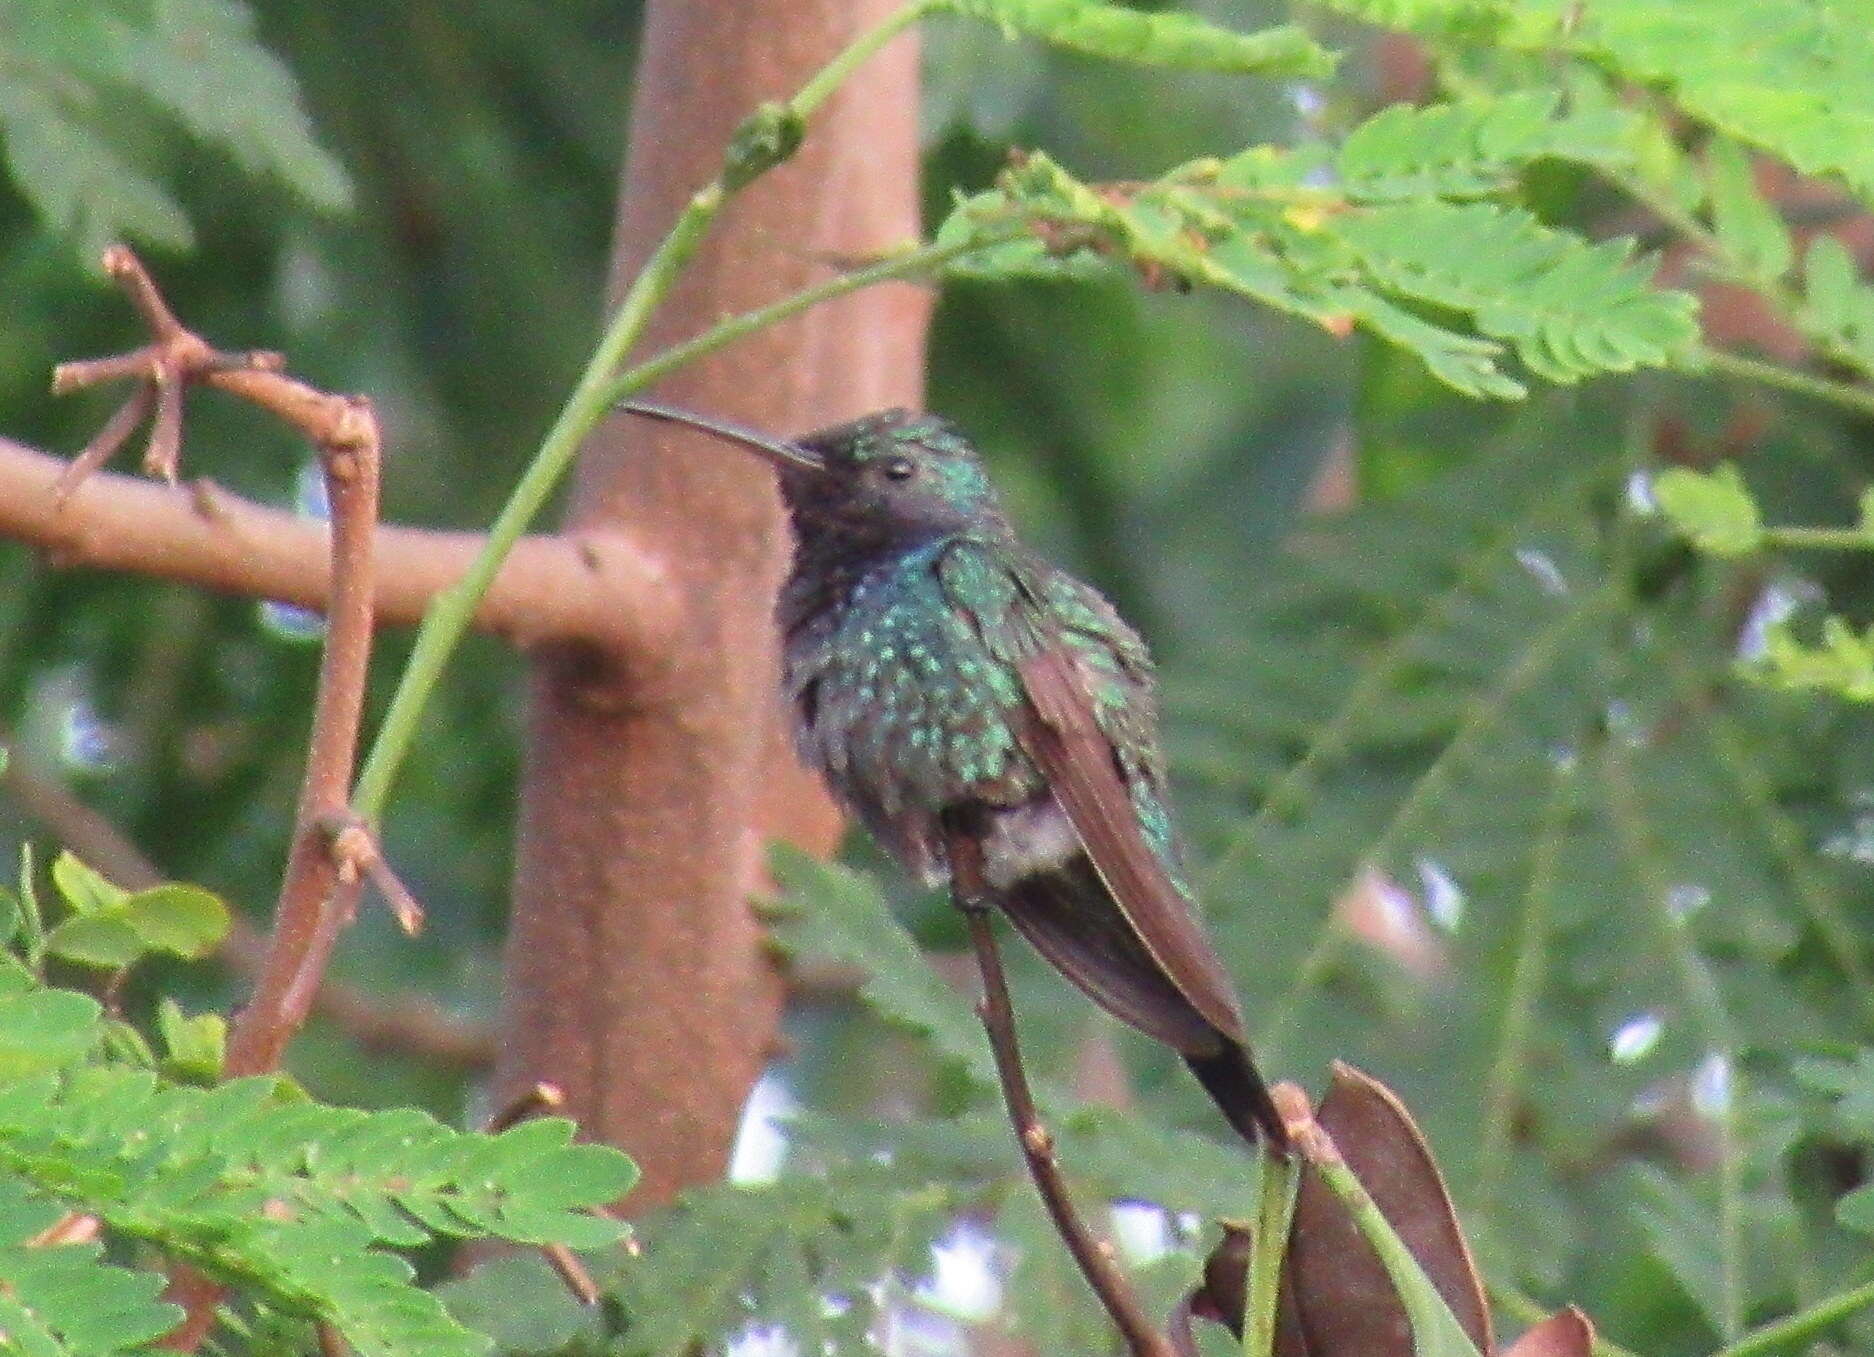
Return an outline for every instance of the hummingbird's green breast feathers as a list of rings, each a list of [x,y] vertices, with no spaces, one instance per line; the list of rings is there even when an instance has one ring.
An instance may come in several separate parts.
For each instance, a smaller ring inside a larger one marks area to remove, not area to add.
[[[796,708],[799,751],[890,853],[934,886],[946,880],[969,907],[998,906],[1048,960],[1110,1012],[1176,1049],[1244,1137],[1283,1144],[1285,1128],[1249,1055],[1234,989],[1200,926],[1191,892],[1182,879],[1166,793],[1151,665],[1144,645],[1100,594],[1036,557],[1017,541],[974,450],[954,428],[936,417],[891,410],[787,442],[662,407],[638,406],[640,413],[692,423],[763,453],[775,467],[797,541],[793,567],[777,604],[786,691]]]
[[[1021,708],[1022,690],[1014,667],[990,648],[968,615],[955,607],[941,579],[940,564],[955,544],[943,539],[878,564],[849,586],[842,608],[819,611],[788,630],[785,649],[786,682],[799,714],[798,736],[804,760],[822,769],[842,801],[913,869],[932,879],[944,870],[936,820],[944,807],[969,799],[1017,805],[1043,790],[1039,774],[1017,744],[1013,715]]]

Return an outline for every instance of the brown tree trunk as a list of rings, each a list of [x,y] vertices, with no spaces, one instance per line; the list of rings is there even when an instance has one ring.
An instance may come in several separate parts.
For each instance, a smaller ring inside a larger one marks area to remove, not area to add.
[[[617,666],[592,655],[546,655],[535,664],[498,1085],[508,1094],[540,1078],[561,1084],[587,1135],[625,1147],[645,1171],[631,1204],[648,1207],[722,1173],[746,1094],[772,1049],[783,996],[747,898],[761,878],[761,842],[780,836],[826,852],[838,836],[838,820],[819,788],[786,755],[770,615],[788,544],[771,473],[756,459],[683,432],[615,419],[585,447],[570,516],[575,527],[621,526],[666,562],[684,606],[673,652]],[[916,48],[903,38],[870,64],[816,119],[799,157],[737,198],[654,327],[651,343],[679,340],[723,315],[761,304],[826,275],[832,258],[878,251],[917,234]],[[762,99],[783,97],[854,34],[893,8],[892,0],[654,0],[648,5],[618,220],[612,292],[631,276],[691,193],[711,176],[736,122]],[[920,397],[928,297],[905,285],[858,294],[742,343],[670,379],[660,397],[788,433]]]

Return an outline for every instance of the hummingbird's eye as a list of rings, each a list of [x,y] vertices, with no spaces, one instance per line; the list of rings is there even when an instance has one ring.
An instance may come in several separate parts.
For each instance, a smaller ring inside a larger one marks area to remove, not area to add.
[[[916,474],[916,466],[909,458],[895,457],[882,463],[881,468],[882,474],[889,479],[896,481],[906,481]]]

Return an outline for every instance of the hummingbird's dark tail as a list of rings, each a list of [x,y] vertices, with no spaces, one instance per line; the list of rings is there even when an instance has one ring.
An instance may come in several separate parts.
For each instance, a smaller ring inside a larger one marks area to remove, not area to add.
[[[1286,1156],[1289,1146],[1285,1129],[1267,1087],[1244,1045],[1225,1037],[1221,1051],[1211,1055],[1184,1055],[1185,1062],[1233,1127],[1252,1145],[1264,1141],[1272,1152]]]

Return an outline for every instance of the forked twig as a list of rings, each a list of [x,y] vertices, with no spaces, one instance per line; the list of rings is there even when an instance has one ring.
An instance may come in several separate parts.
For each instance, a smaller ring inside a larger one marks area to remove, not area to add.
[[[952,834],[949,845],[953,898],[964,917],[985,988],[978,1012],[989,1038],[1007,1109],[1031,1176],[1055,1227],[1073,1259],[1120,1332],[1134,1357],[1173,1357],[1173,1348],[1147,1317],[1137,1295],[1116,1262],[1111,1244],[1095,1238],[1072,1204],[1054,1150],[1054,1139],[1040,1120],[1022,1062],[1005,978],[982,887],[980,855],[976,843]]]
[[[180,458],[184,393],[191,382],[211,383],[269,410],[309,438],[319,455],[331,508],[331,595],[304,780],[296,813],[294,837],[271,934],[253,996],[232,1024],[224,1073],[233,1078],[275,1069],[291,1036],[303,1025],[338,932],[352,915],[368,864],[354,841],[347,857],[327,828],[346,813],[373,630],[373,548],[378,516],[380,432],[372,406],[362,398],[326,393],[285,375],[277,354],[224,354],[182,326],[135,255],[117,245],[104,253],[104,269],[123,286],[151,333],[150,343],[128,354],[60,366],[53,387],[59,392],[131,376],[141,385],[60,481],[62,495],[117,449],[147,409],[154,408],[145,471],[175,482]],[[223,1288],[193,1273],[177,1272],[170,1294],[184,1304],[186,1318],[167,1343],[191,1351],[211,1328]]]
[[[61,364],[54,370],[53,390],[57,395],[124,378],[138,378],[138,388],[64,472],[54,492],[62,504],[88,475],[109,460],[146,416],[154,412],[150,437],[143,459],[144,472],[176,483],[180,462],[184,395],[188,385],[236,373],[278,376],[283,360],[274,352],[227,352],[214,348],[179,322],[134,252],[115,244],[102,254],[103,270],[119,283],[142,318],[151,336],[150,343],[127,353]],[[306,429],[316,442],[322,441],[314,430]]]
[[[405,936],[415,937],[422,929],[426,920],[423,908],[385,859],[376,836],[362,819],[348,811],[322,825],[329,838],[329,850],[337,861],[339,883],[348,887],[356,884],[360,876],[374,884]]]

